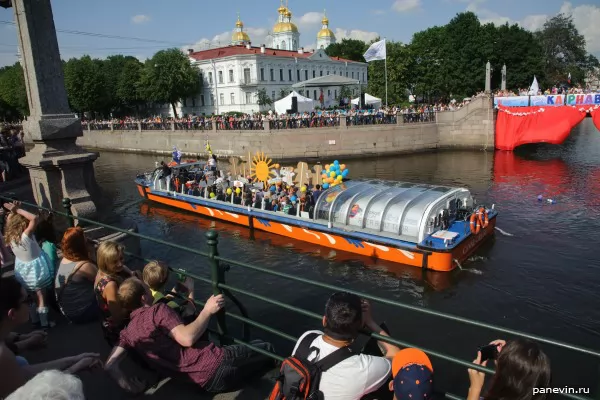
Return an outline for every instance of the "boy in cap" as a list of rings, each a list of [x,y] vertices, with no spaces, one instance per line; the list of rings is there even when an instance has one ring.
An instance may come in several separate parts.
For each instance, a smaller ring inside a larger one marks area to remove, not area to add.
[[[394,357],[392,363],[392,373],[393,379],[389,384],[389,389],[394,392],[394,400],[428,400],[434,398],[433,387],[433,368],[431,362],[426,354],[420,350],[413,348],[407,348],[398,352]]]

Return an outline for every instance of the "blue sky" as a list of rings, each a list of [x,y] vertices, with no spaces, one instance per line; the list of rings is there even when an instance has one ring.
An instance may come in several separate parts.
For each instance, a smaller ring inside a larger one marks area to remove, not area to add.
[[[156,43],[132,40],[100,38],[59,32],[58,37],[63,60],[87,54],[101,58],[117,53],[131,55],[144,59],[164,47],[174,47],[202,49],[227,44],[239,12],[253,43],[259,45],[265,42],[268,32],[275,22],[279,0],[262,0],[255,2],[240,0],[205,1],[197,0],[105,0],[101,1],[81,0],[53,0],[52,4],[57,29],[95,33],[160,41],[165,43]],[[467,10],[474,11],[483,21],[519,23],[530,29],[538,29],[547,18],[561,11],[572,14],[576,25],[588,42],[588,51],[600,56],[600,2],[596,0],[505,0],[501,1],[485,0],[371,0],[367,2],[330,0],[289,0],[289,6],[301,34],[301,45],[308,48],[315,46],[316,34],[320,27],[323,10],[326,9],[331,28],[339,39],[347,37],[369,40],[379,36],[408,43],[413,33],[428,27],[447,23],[456,13]],[[14,25],[0,24],[0,66],[14,63],[17,59],[16,32]],[[13,21],[12,9],[0,9],[0,21]]]

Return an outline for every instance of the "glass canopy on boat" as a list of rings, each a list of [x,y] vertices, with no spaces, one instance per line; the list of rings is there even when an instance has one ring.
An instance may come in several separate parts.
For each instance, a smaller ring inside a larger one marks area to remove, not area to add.
[[[336,186],[325,191],[321,194],[315,207],[314,218],[316,222],[331,223],[335,226],[389,236],[415,243],[419,243],[425,238],[428,223],[435,227],[438,220],[437,216],[444,210],[448,210],[450,218],[456,215],[456,209],[460,204],[469,205],[473,203],[470,193],[467,189],[442,186],[420,184],[378,180],[352,180]]]

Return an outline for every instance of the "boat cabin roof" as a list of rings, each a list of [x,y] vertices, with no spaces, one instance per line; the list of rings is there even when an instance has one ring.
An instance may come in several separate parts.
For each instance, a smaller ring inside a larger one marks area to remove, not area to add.
[[[456,199],[464,200],[471,197],[469,190],[464,188],[381,180],[359,180],[348,181],[326,190],[320,195],[315,206],[314,218],[316,222],[327,223],[341,228],[365,231],[380,234],[415,243],[422,241],[424,237],[424,228],[431,217],[437,215],[442,209],[450,208],[451,200]]]

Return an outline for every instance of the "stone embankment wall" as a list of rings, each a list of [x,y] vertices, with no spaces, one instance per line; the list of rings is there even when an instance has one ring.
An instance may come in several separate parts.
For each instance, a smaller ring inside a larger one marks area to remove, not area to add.
[[[214,153],[220,157],[243,156],[260,151],[271,158],[280,160],[289,159],[331,158],[336,157],[342,158],[379,156],[427,151],[439,149],[493,149],[494,141],[494,113],[491,100],[486,98],[477,98],[467,106],[455,112],[442,112],[437,114],[437,122],[404,124],[401,120],[396,125],[377,125],[353,127],[346,127],[344,118],[340,127],[327,128],[250,131],[184,131],[180,130],[164,131],[153,130],[145,131],[84,131],[83,137],[78,138],[78,144],[92,149],[155,154],[171,154],[174,145],[187,155],[205,154],[205,140],[209,140]]]

